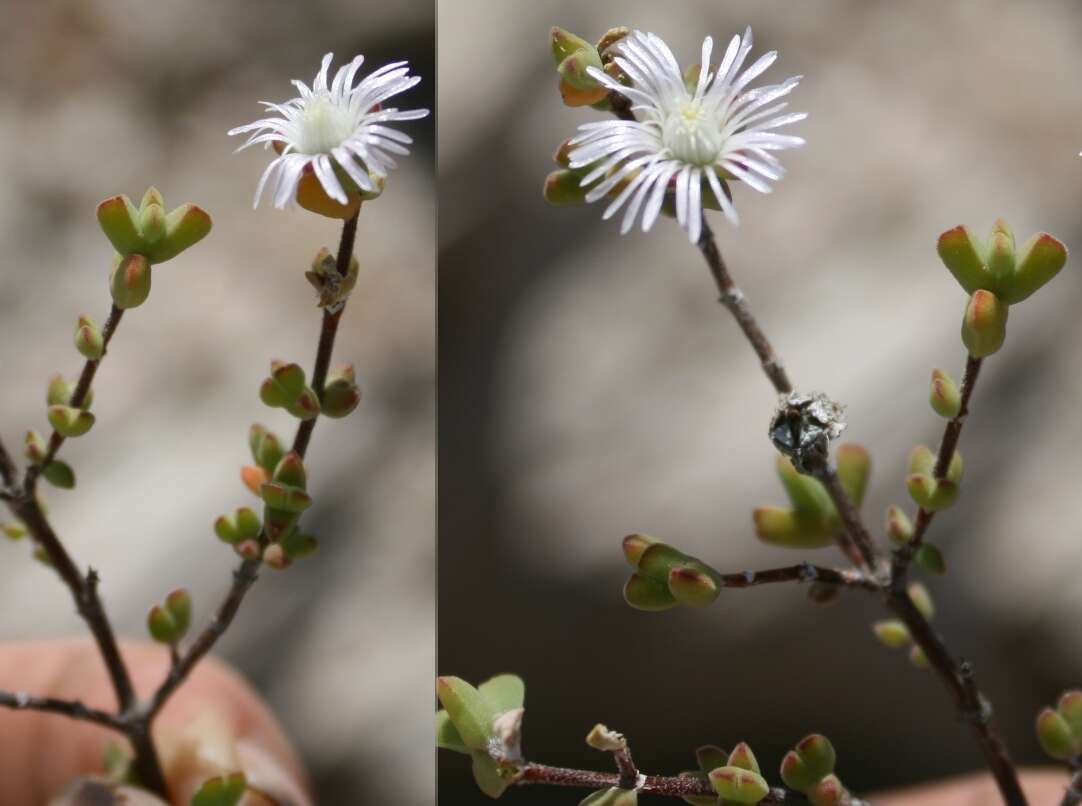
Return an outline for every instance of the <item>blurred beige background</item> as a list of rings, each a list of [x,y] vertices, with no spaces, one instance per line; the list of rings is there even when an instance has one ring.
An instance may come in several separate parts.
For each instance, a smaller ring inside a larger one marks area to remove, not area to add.
[[[174,586],[191,588],[200,624],[227,588],[234,556],[210,531],[216,514],[256,500],[238,483],[238,467],[247,461],[246,429],[253,420],[292,435],[290,417],[260,405],[256,391],[272,357],[312,365],[320,315],[303,273],[319,246],[337,247],[339,224],[304,213],[250,208],[254,187],[269,157],[257,148],[233,156],[240,141],[224,132],[262,116],[257,100],[283,101],[294,94],[289,78],[311,81],[324,51],[336,51],[336,64],[362,51],[366,72],[395,59],[408,59],[424,82],[402,99],[405,107],[435,107],[433,3],[358,4],[341,0],[155,3],[128,0],[0,2],[0,172],[0,235],[6,254],[0,274],[0,366],[4,380],[0,429],[9,446],[19,447],[26,427],[45,428],[44,388],[51,372],[76,373],[82,362],[70,344],[76,316],[84,311],[102,322],[108,309],[109,246],[93,218],[97,201],[120,191],[136,199],[153,182],[171,205],[193,200],[213,213],[216,228],[198,248],[155,270],[151,300],[125,317],[97,383],[95,431],[63,449],[80,477],[77,491],[49,494],[53,517],[78,561],[100,568],[104,598],[120,632],[140,636],[147,607]],[[324,803],[427,803],[432,789],[430,692],[434,653],[434,124],[432,118],[407,126],[417,142],[379,201],[364,207],[356,240],[362,275],[340,330],[335,359],[354,362],[365,400],[349,420],[320,422],[308,456],[314,504],[306,518],[323,543],[320,553],[283,574],[266,571],[221,645],[221,652],[249,675],[270,700],[299,744]],[[26,544],[0,544],[0,638],[81,632],[66,592],[43,567],[29,560]]]
[[[918,441],[936,445],[942,425],[926,404],[929,372],[938,365],[959,376],[965,359],[958,332],[965,296],[934,254],[937,234],[961,222],[985,232],[998,215],[1007,218],[1022,241],[1038,228],[1053,232],[1081,256],[1078,201],[1082,179],[1082,6],[1074,2],[796,2],[736,0],[540,2],[464,1],[440,5],[440,411],[439,670],[474,680],[513,670],[528,680],[525,752],[536,761],[607,768],[609,762],[581,742],[596,720],[628,734],[641,767],[653,772],[687,769],[697,744],[748,740],[771,769],[791,742],[816,729],[836,739],[842,776],[859,791],[981,767],[976,745],[955,720],[939,682],[875,643],[866,625],[882,613],[875,599],[853,595],[828,610],[812,608],[794,587],[725,592],[706,612],[635,613],[619,597],[627,573],[618,540],[632,530],[655,534],[725,570],[770,567],[802,558],[758,543],[749,523],[753,506],[783,501],[765,431],[775,398],[738,330],[720,306],[701,258],[672,221],[620,238],[617,221],[601,222],[602,207],[549,208],[540,196],[556,145],[601,113],[562,107],[546,38],[554,23],[593,39],[621,23],[661,34],[684,64],[695,62],[706,33],[722,44],[751,24],[758,54],[776,48],[781,56],[763,80],[807,76],[790,100],[809,120],[790,128],[809,144],[781,155],[790,173],[768,197],[735,184],[740,229],[713,218],[723,253],[800,388],[824,391],[849,405],[848,438],[868,445],[876,463],[864,513],[877,530],[887,503],[909,504],[903,485],[905,454]],[[930,538],[944,549],[952,573],[929,582],[941,610],[936,622],[955,651],[973,660],[1016,756],[1029,764],[1041,760],[1031,727],[1036,708],[1082,678],[1079,476],[1082,270],[1077,255],[1051,287],[1012,311],[1007,347],[986,363],[962,442],[968,476],[961,502],[938,518]],[[441,803],[481,803],[460,756],[440,757]],[[526,789],[505,796],[513,803],[575,804],[583,793]],[[830,550],[809,559],[835,563]]]

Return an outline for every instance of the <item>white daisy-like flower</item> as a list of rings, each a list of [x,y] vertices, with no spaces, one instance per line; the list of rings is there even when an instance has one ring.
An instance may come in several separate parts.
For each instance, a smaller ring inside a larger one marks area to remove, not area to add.
[[[674,193],[677,218],[692,243],[697,243],[701,233],[703,183],[707,183],[723,212],[734,225],[738,223],[737,213],[722,184],[734,178],[761,192],[771,192],[770,181],[780,179],[784,172],[780,162],[771,152],[803,145],[803,138],[776,133],[773,129],[805,119],[806,113],[781,114],[788,103],[772,103],[792,92],[802,77],[792,77],[779,84],[750,89],[746,87],[775,61],[777,53],[772,50],[741,71],[752,45],[751,28],[742,37],[734,36],[717,69],[709,63],[714,42],[707,36],[702,44],[701,67],[693,93],[685,83],[680,67],[669,47],[656,35],[635,30],[614,46],[616,65],[632,80],[629,87],[595,67],[587,68],[591,78],[630,99],[636,120],[608,120],[580,125],[580,134],[571,140],[570,165],[573,169],[593,168],[582,179],[581,187],[593,186],[585,197],[588,202],[598,201],[623,185],[602,216],[607,219],[626,206],[620,233],[628,232],[641,212],[642,231],[648,231],[657,219],[669,189]]]
[[[237,151],[259,143],[267,147],[273,144],[280,154],[265,170],[257,186],[254,203],[257,207],[265,185],[274,178],[272,194],[274,206],[282,210],[295,200],[298,186],[304,173],[313,172],[327,195],[343,205],[348,202],[346,191],[336,169],[340,169],[361,191],[376,192],[377,184],[373,177],[383,179],[397,164],[390,154],[407,155],[411,137],[385,124],[419,119],[429,115],[426,109],[403,110],[381,106],[390,98],[415,86],[422,79],[411,75],[406,61],[389,64],[368,75],[354,87],[354,79],[365,58],[359,54],[348,64],[339,68],[328,85],[328,70],[334,54],[327,52],[310,88],[299,80],[292,81],[300,96],[282,103],[259,102],[277,115],[229,130],[229,136],[250,133],[248,140]]]

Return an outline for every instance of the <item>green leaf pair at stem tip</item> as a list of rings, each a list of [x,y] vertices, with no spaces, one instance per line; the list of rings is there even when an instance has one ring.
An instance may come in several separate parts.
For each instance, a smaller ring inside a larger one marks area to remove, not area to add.
[[[197,205],[183,204],[166,215],[162,195],[152,186],[146,191],[138,209],[125,194],[111,197],[98,204],[97,217],[102,230],[116,250],[110,277],[110,287],[114,302],[120,310],[137,307],[148,299],[151,286],[151,267],[172,259],[204,238],[213,226],[210,216]]]
[[[1012,229],[1001,219],[996,221],[987,240],[978,239],[966,226],[959,226],[945,232],[938,239],[937,251],[943,262],[969,296],[962,324],[962,340],[973,357],[981,358],[997,352],[1005,341],[1009,307],[1026,299],[1051,280],[1066,265],[1067,248],[1053,236],[1042,232],[1033,236],[1017,250]]]
[[[148,613],[147,620],[148,631],[154,640],[167,645],[175,645],[185,636],[190,626],[192,604],[190,595],[185,589],[176,589],[166,596],[163,604],[153,606]]]
[[[1082,691],[1072,690],[1064,693],[1060,698],[1055,709],[1046,707],[1038,715],[1036,722],[1037,736],[1044,751],[1053,759],[1065,761],[1082,755]]]
[[[681,604],[691,607],[701,607],[711,604],[718,596],[720,589],[717,572],[699,560],[683,553],[669,545],[642,534],[632,534],[623,539],[623,550],[627,561],[636,570],[624,585],[624,598],[631,606],[641,610],[654,611],[666,610]]]

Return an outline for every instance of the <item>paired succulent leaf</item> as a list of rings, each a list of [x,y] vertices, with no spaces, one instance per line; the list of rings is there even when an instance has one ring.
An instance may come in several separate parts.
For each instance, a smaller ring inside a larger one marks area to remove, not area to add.
[[[979,358],[995,353],[1003,345],[1009,306],[1025,300],[1053,278],[1066,264],[1067,250],[1062,243],[1047,233],[1037,233],[1016,251],[1013,233],[1004,221],[998,219],[987,241],[979,240],[963,225],[943,233],[938,239],[937,251],[942,260],[965,291],[970,295],[962,325],[963,342],[972,355]]]
[[[962,456],[956,451],[952,457],[945,478],[938,479],[933,475],[937,459],[936,455],[928,446],[918,445],[910,453],[908,466],[909,474],[906,481],[907,489],[912,499],[922,508],[929,511],[936,511],[947,508],[957,500],[964,468]]]
[[[778,456],[777,461],[777,472],[791,503],[791,508],[765,506],[754,509],[753,516],[756,533],[762,541],[778,546],[807,549],[833,545],[842,527],[841,519],[825,488],[818,480],[797,471],[788,457]],[[864,446],[848,443],[839,446],[836,453],[837,471],[841,484],[858,509],[863,500],[871,469],[870,458]]]
[[[328,375],[324,389],[321,404],[321,410],[324,415],[334,418],[342,418],[348,416],[357,406],[361,399],[361,392],[356,383],[353,364],[344,364],[332,368]]]
[[[306,383],[305,372],[298,364],[273,361],[271,375],[265,379],[260,388],[260,398],[264,404],[273,408],[283,408],[298,419],[307,420],[316,417],[320,412],[320,403],[315,393]]]
[[[792,751],[788,751],[781,764],[780,774],[787,787],[803,793],[814,806],[832,806],[846,802],[849,795],[834,772],[836,761],[836,753],[831,743],[824,735],[812,734],[801,740]]]
[[[168,594],[163,604],[153,606],[148,614],[147,621],[148,630],[153,640],[170,645],[174,645],[182,639],[189,629],[191,621],[191,610],[192,604],[190,595],[185,589],[177,589]]]
[[[219,539],[228,544],[235,545],[244,541],[257,539],[262,530],[262,522],[257,514],[251,509],[247,507],[241,507],[231,514],[225,514],[218,517],[214,523],[214,530]]]
[[[209,232],[212,226],[211,218],[205,211],[193,204],[184,204],[165,215],[163,198],[156,189],[150,187],[144,195],[140,207],[136,207],[126,195],[112,196],[98,204],[97,217],[102,230],[121,257],[140,255],[151,265],[166,262],[203,239]]]
[[[683,553],[673,547],[645,535],[633,534],[623,539],[624,556],[635,571],[624,585],[624,599],[634,608],[650,611],[665,610],[680,604],[692,607],[702,607],[714,602],[720,590],[717,572],[699,560]]]
[[[499,797],[510,783],[516,773],[517,747],[509,747],[506,736],[501,734],[499,720],[501,716],[523,708],[525,690],[523,681],[518,676],[506,674],[491,678],[476,688],[460,678],[450,676],[437,678],[437,695],[443,708],[436,715],[437,747],[471,755],[474,778],[482,792],[494,798]]]
[[[1038,715],[1036,722],[1037,736],[1044,751],[1052,758],[1058,760],[1069,760],[1082,754],[1082,691],[1072,690],[1064,693],[1060,698],[1055,709],[1046,707]]]

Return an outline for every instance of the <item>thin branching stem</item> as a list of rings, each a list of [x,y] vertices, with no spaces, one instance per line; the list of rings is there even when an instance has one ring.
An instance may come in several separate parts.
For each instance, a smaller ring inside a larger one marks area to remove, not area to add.
[[[139,725],[134,717],[138,710],[137,696],[116,637],[98,592],[99,576],[92,567],[84,574],[69,553],[47,518],[38,501],[36,489],[41,472],[53,461],[66,439],[54,429],[43,458],[27,468],[21,489],[11,490],[6,502],[14,515],[21,520],[71,593],[78,612],[87,625],[99,649],[117,700],[118,717],[132,746],[134,755],[133,766],[143,784],[157,794],[167,795],[167,787],[155,747],[148,732]],[[100,358],[86,360],[68,404],[79,409],[90,392],[93,380],[123,315],[123,310],[113,304],[102,332],[103,353]],[[9,475],[14,470],[10,457],[4,449],[0,464],[6,466],[1,472],[9,487],[15,486]],[[76,703],[68,715],[83,713]]]
[[[626,788],[623,774],[558,767],[530,762],[522,767],[514,783],[521,784],[540,784],[591,789]],[[642,775],[636,788],[639,793],[680,798],[692,796],[717,797],[717,793],[708,781],[698,776],[676,776]],[[806,805],[810,802],[799,793],[777,787],[771,789],[768,795],[759,802],[759,806]],[[867,802],[855,799],[851,801],[852,806],[871,806]]]
[[[915,644],[922,649],[932,668],[951,694],[960,718],[970,725],[1007,806],[1026,806],[1026,800],[1005,743],[993,723],[991,706],[979,690],[970,664],[954,658],[939,635],[913,603],[906,589],[904,575],[892,579],[890,584],[881,587],[885,603],[906,625]],[[857,510],[831,468],[825,467],[815,474],[824,485],[839,513],[849,539],[859,551],[864,562],[873,570],[879,566],[874,544]],[[732,312],[761,361],[765,373],[778,393],[790,392],[791,388],[770,344],[741,295],[727,308]],[[943,477],[955,450],[974,385],[980,368],[980,360],[971,358],[967,365],[961,412],[947,426],[935,468],[936,476]],[[727,287],[735,288],[722,260],[712,232],[704,223],[699,246],[725,299]]]
[[[764,372],[776,391],[782,395],[790,393],[794,389],[772,345],[765,335],[751,311],[745,295],[735,284],[720,253],[713,233],[704,216],[698,246],[704,257],[719,291],[721,303],[729,310],[758,357]]]
[[[81,408],[90,392],[92,383],[97,371],[107,352],[108,346],[124,314],[124,309],[118,308],[114,303],[111,307],[107,320],[102,330],[103,352],[100,358],[86,360],[68,404],[75,408]],[[28,494],[32,494],[39,476],[44,469],[56,456],[66,438],[54,429],[50,437],[44,458],[28,468],[24,485]]]
[[[45,712],[67,716],[73,719],[92,722],[121,733],[127,733],[127,723],[123,718],[112,713],[89,707],[80,701],[63,700],[49,697],[39,697],[20,692],[12,692],[0,690],[0,707],[16,710]]]
[[[934,477],[938,480],[945,479],[957,447],[968,410],[969,402],[976,384],[983,360],[969,355],[967,359],[960,396],[961,403],[958,414],[945,425],[933,471]],[[935,515],[933,511],[920,508],[916,517],[912,539],[894,552],[892,573],[895,578],[904,578],[908,571],[909,565],[913,557],[922,544],[926,533]]]
[[[837,569],[815,565],[805,562],[794,565],[763,570],[726,573],[719,573],[717,579],[721,587],[734,588],[745,588],[766,584],[792,582],[818,582],[845,587],[860,588],[871,591],[879,591],[881,586],[877,581],[860,571],[852,569]]]
[[[247,558],[242,560],[234,572],[233,581],[224,599],[208,623],[187,649],[181,653],[163,682],[153,696],[146,715],[148,724],[161,709],[172,694],[184,681],[201,659],[208,654],[232,622],[246,595],[257,580],[261,559]],[[339,308],[334,314],[325,311],[312,377],[312,387],[321,401],[338,326],[343,308]],[[347,276],[354,249],[358,215],[344,221],[337,257],[336,268],[341,276]],[[304,458],[317,416],[299,424],[291,449]]]

